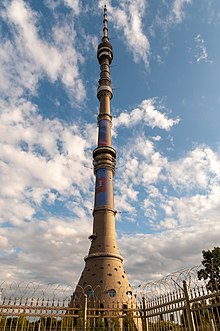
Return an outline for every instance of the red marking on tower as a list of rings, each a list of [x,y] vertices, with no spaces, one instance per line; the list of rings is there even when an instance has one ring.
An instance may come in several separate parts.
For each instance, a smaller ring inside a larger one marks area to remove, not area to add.
[[[106,190],[106,178],[104,177],[102,177],[98,179],[97,182],[96,189],[96,193],[98,193],[105,192]]]

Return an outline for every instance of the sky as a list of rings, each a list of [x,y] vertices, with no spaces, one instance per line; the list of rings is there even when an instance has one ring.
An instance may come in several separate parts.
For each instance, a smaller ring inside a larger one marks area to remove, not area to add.
[[[88,238],[92,231],[92,212],[94,201],[94,178],[92,166],[92,152],[97,144],[97,119],[99,104],[96,94],[100,70],[96,55],[97,47],[102,38],[103,5],[107,4],[109,35],[113,47],[114,57],[111,67],[111,76],[114,95],[111,104],[113,145],[117,152],[117,166],[114,180],[116,217],[117,241],[129,281],[135,285],[158,279],[174,271],[199,265],[202,258],[202,251],[220,245],[220,136],[219,132],[220,114],[220,4],[219,0],[122,0],[118,1],[78,0],[2,0],[0,6],[0,220],[0,280],[33,282],[70,285],[74,287],[78,282],[90,244]]]

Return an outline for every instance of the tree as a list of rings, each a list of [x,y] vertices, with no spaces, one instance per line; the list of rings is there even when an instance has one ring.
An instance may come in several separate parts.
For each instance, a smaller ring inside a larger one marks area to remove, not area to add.
[[[204,249],[202,252],[203,256],[203,260],[201,262],[203,266],[198,272],[198,279],[208,281],[206,286],[208,291],[214,292],[219,290],[220,288],[220,247],[214,247],[214,249],[205,251]]]

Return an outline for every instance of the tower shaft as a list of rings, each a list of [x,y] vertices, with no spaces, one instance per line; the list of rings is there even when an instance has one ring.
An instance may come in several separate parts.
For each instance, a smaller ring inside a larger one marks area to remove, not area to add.
[[[111,129],[112,121],[110,110],[110,103],[113,95],[112,90],[110,74],[110,67],[113,57],[113,51],[112,46],[109,42],[107,20],[107,11],[104,7],[103,34],[102,40],[98,47],[97,56],[100,66],[100,76],[97,94],[100,104],[98,119],[98,142],[97,146],[93,152],[93,159],[94,173],[96,178],[95,187],[95,194],[93,214],[93,234],[88,238],[92,241],[88,254],[85,258],[85,266],[78,284],[76,288],[76,295],[82,294],[86,294],[90,297],[96,297],[104,306],[116,301],[123,304],[131,300],[132,294],[122,263],[123,260],[119,252],[116,240],[115,221],[114,197],[113,180],[115,171],[116,157],[116,152],[112,145]]]

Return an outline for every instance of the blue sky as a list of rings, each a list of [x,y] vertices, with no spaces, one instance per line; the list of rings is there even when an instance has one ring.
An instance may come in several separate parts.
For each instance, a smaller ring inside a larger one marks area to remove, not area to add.
[[[103,5],[108,4],[109,34],[114,51],[114,58],[111,68],[114,95],[111,106],[113,118],[113,144],[117,151],[117,168],[115,176],[115,206],[118,212],[116,219],[118,243],[131,284],[143,284],[179,269],[191,267],[200,263],[202,250],[219,246],[220,184],[220,138],[219,133],[220,107],[220,43],[219,39],[220,17],[220,0],[154,0],[113,1],[47,0],[31,1],[15,0],[3,1],[0,6],[0,117],[0,179],[1,183],[0,198],[0,253],[1,279],[18,282],[22,280],[49,283],[76,284],[84,266],[83,257],[88,254],[89,244],[88,236],[92,233],[92,212],[94,197],[94,177],[92,167],[92,152],[97,142],[97,116],[99,108],[96,92],[99,76],[99,67],[96,57],[96,50],[102,35]]]

